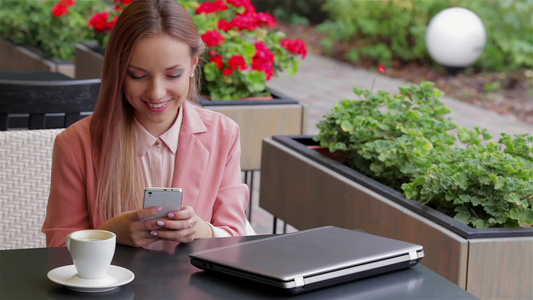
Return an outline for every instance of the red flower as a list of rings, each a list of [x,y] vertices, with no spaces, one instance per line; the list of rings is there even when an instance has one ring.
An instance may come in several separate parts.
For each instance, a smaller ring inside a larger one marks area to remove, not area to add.
[[[275,20],[273,16],[267,13],[259,12],[257,15],[257,21],[266,25],[267,26],[272,27],[276,25],[276,24]]]
[[[60,2],[67,6],[74,6],[76,4],[75,1],[76,0],[61,0]]]
[[[251,2],[250,0],[246,0],[248,1],[243,1],[244,3],[244,5],[243,5],[245,8],[244,14],[249,14],[256,13],[256,11],[255,7]]]
[[[230,68],[226,68],[223,72],[223,75],[226,76],[230,76],[233,72],[234,71]]]
[[[378,70],[380,72],[384,72],[382,73],[386,72],[386,69],[382,66],[384,65],[379,65]]]
[[[232,4],[237,7],[249,5],[251,5],[251,1],[249,0],[227,0],[227,2]]]
[[[246,29],[251,31],[255,30],[258,26],[256,15],[257,14],[250,14],[246,15],[238,15],[232,20],[231,20],[230,24],[232,27],[236,27],[240,29]]]
[[[267,76],[267,80],[270,80],[274,74],[274,65],[273,67],[274,59],[274,55],[262,41],[254,43],[256,50],[256,52],[252,60],[252,70],[256,70],[264,72]]]
[[[107,12],[101,12],[99,13],[95,13],[91,18],[88,23],[88,25],[92,27],[98,32],[105,33],[111,30],[113,27],[118,17],[116,17],[110,22],[108,22],[109,17],[109,13]]]
[[[218,28],[226,32],[231,29],[232,26],[231,25],[227,20],[219,20],[217,24]]]
[[[304,41],[300,39],[291,40],[287,39],[285,39],[281,41],[281,46],[285,48],[289,51],[295,54],[301,54],[303,59],[306,57],[307,53],[306,45]]]
[[[108,26],[110,27],[110,30],[113,29],[119,17],[118,15],[114,17],[111,22],[108,22]]]
[[[243,56],[238,55],[234,55],[229,59],[228,63],[231,69],[234,70],[240,69],[241,70],[246,70],[248,67],[245,60]]]
[[[124,4],[125,5],[127,5],[134,1],[135,0],[114,0],[115,3],[120,2]]]
[[[217,64],[217,68],[220,69],[224,68],[223,59],[221,55],[214,55],[210,60],[210,62],[215,62]]]
[[[273,77],[274,73],[274,70],[273,63],[264,61],[265,60],[258,59],[254,56],[252,63],[252,70],[263,71],[266,75],[266,79],[269,80]]]
[[[274,62],[274,55],[271,51],[264,43],[259,41],[260,42],[255,42],[254,45],[256,49],[256,52],[254,57],[258,57],[258,58],[268,62]]]
[[[217,46],[223,43],[225,40],[224,36],[220,35],[222,34],[216,30],[211,30],[201,35],[202,40],[205,42],[207,46]]]
[[[223,0],[217,0],[213,2],[205,2],[198,6],[196,9],[197,14],[205,13],[207,14],[214,13],[214,12],[226,10],[228,8],[226,4]]]
[[[58,2],[53,8],[51,12],[52,12],[55,17],[59,17],[63,15],[68,13],[68,7],[62,2]]]

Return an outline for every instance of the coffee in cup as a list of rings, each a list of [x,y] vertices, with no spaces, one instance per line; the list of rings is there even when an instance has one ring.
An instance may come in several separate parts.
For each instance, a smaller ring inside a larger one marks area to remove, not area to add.
[[[78,273],[77,276],[81,278],[90,279],[96,279],[105,277],[114,255],[116,243],[116,235],[110,231],[100,230],[82,230],[73,232],[66,237],[66,244]]]

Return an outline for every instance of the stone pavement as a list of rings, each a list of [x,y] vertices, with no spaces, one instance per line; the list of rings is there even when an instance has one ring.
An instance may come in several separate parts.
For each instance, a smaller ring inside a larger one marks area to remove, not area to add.
[[[351,91],[356,87],[369,89],[375,76],[376,78],[374,90],[385,90],[391,93],[395,93],[399,91],[398,87],[408,85],[406,82],[388,77],[383,74],[362,69],[328,58],[312,54],[302,61],[299,69],[296,75],[290,76],[282,74],[268,82],[268,86],[307,106],[308,110],[308,122],[305,134],[317,134],[318,130],[315,125],[327,113],[333,108],[338,101],[346,98],[355,99],[356,95]],[[511,116],[506,116],[445,96],[440,99],[453,111],[449,116],[458,125],[472,129],[476,126],[486,129],[497,140],[502,132],[513,134],[518,133],[533,133],[533,125],[519,121]],[[258,233],[272,233],[272,216],[258,206],[259,171],[255,173],[254,179],[252,224]],[[288,231],[296,230],[289,226]]]

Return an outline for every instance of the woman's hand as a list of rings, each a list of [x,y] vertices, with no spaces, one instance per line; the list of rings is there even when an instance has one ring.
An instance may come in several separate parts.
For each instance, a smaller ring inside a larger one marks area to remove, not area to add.
[[[101,225],[99,229],[106,230],[113,232],[116,234],[117,243],[137,247],[142,247],[152,243],[158,240],[158,237],[150,234],[153,230],[161,229],[157,224],[157,220],[151,220],[143,221],[143,219],[150,217],[161,211],[162,207],[152,207],[150,208],[142,209],[123,213],[111,218]]]
[[[173,211],[168,214],[168,218],[156,220],[154,227],[159,228],[149,231],[152,237],[186,243],[191,242],[195,239],[200,238],[210,238],[214,236],[211,227],[206,222],[196,215],[193,208],[189,206],[185,206],[179,211]]]

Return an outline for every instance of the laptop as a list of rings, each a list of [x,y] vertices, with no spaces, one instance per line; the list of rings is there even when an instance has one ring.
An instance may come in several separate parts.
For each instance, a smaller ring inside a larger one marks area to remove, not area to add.
[[[411,267],[417,264],[424,256],[423,246],[366,233],[359,231],[330,226],[326,226],[297,232],[269,237],[217,248],[194,252],[189,255],[191,263],[196,267],[204,270],[236,276],[271,286],[290,293],[295,294],[375,275]]]

